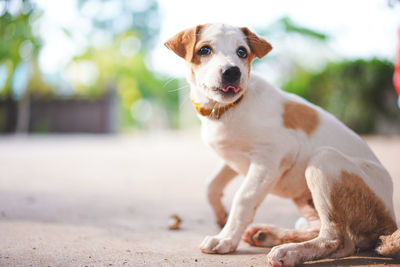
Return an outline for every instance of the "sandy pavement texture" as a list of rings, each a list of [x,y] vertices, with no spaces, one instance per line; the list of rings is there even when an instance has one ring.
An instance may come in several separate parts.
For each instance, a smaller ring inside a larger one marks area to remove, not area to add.
[[[160,134],[140,134],[133,136],[82,135],[0,136],[0,266],[266,266],[267,248],[253,248],[242,242],[235,253],[227,255],[212,255],[202,254],[198,247],[205,235],[215,234],[219,231],[205,196],[205,182],[221,162],[213,152],[202,143],[198,134],[186,133],[164,133]],[[400,204],[400,137],[366,137],[367,141],[394,178],[395,209],[399,224]],[[291,201],[269,195],[258,210],[254,223],[268,223],[292,228],[299,214]],[[306,263],[305,266],[400,266],[400,261],[379,256],[371,252],[337,260],[329,259]],[[243,178],[239,177],[228,186],[224,201],[228,208],[234,193]],[[170,214],[177,214],[182,218],[181,229],[172,231],[167,229]]]

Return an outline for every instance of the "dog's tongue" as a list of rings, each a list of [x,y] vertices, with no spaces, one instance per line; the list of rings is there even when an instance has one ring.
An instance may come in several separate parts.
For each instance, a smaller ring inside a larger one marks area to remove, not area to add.
[[[232,89],[236,94],[240,89],[239,87],[235,87],[231,85],[228,86],[224,88],[220,88],[223,90],[221,91],[227,92]]]

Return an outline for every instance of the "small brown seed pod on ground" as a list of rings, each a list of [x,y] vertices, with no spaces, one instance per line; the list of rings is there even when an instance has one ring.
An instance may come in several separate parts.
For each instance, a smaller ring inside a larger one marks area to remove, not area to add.
[[[180,229],[180,223],[182,222],[181,218],[177,215],[176,214],[172,214],[171,216],[170,214],[170,218],[168,224],[168,229],[172,230],[176,230]]]

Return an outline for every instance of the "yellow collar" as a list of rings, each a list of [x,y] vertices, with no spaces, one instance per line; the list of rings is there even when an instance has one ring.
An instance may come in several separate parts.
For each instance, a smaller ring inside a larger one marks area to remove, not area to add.
[[[211,109],[207,109],[203,107],[198,103],[194,102],[193,98],[192,101],[192,102],[195,107],[196,110],[200,115],[211,118],[218,119],[228,110],[232,107],[234,107],[241,103],[245,95],[244,92],[236,101],[225,106],[217,108]]]

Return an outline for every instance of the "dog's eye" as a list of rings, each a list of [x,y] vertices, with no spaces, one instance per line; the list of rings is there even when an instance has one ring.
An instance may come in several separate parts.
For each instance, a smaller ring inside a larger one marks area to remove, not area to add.
[[[248,54],[247,55],[247,50],[243,47],[239,47],[237,51],[237,55],[241,58],[247,58]]]
[[[205,56],[211,54],[212,49],[211,48],[210,46],[204,46],[202,47],[198,50],[197,54],[201,56]]]

